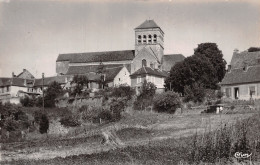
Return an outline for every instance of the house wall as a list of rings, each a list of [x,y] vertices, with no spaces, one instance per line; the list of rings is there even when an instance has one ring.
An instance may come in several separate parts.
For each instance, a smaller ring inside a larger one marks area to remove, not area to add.
[[[235,99],[235,88],[238,88],[239,90],[238,99],[243,100],[249,100],[251,98],[250,93],[250,92],[249,88],[254,86],[255,88],[255,93],[256,94],[252,95],[252,99],[260,99],[260,82],[258,83],[241,84],[233,85],[223,85],[221,86],[221,90],[224,94],[223,98],[226,98]],[[227,97],[226,90],[226,88],[229,88],[231,92],[229,93],[231,94],[230,97]]]
[[[59,74],[66,74],[68,70],[69,66],[69,61],[60,61],[56,62],[56,73]]]
[[[142,84],[146,79],[147,82],[151,82],[154,83],[158,90],[159,89],[163,89],[164,91],[164,79],[163,77],[159,77],[152,75],[144,75],[146,76],[141,76],[141,80]],[[132,77],[131,80],[131,86],[134,87],[137,85],[137,79],[139,78],[135,77]]]
[[[18,95],[18,91],[22,91],[27,92],[27,87],[26,87],[10,86],[8,92],[7,89],[6,91],[7,87],[3,87],[5,88],[5,92],[1,93],[0,94],[0,98],[1,102],[5,103],[6,102],[14,103],[16,104],[20,103],[20,97],[22,96]]]
[[[131,86],[131,83],[130,74],[126,68],[127,67],[123,67],[119,73],[115,76],[113,83],[114,86],[118,86],[122,84],[126,84],[130,86]]]

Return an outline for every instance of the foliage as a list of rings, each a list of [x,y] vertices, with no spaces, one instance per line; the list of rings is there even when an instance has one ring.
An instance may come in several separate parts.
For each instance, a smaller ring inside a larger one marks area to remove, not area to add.
[[[60,123],[66,127],[75,127],[80,125],[80,123],[78,119],[74,116],[66,116],[62,118],[61,117]]]
[[[48,118],[46,114],[42,114],[40,120],[39,127],[39,131],[41,134],[46,133],[47,133],[47,132],[49,128],[49,122]]]
[[[201,83],[205,88],[210,89],[217,89],[219,88],[218,84],[223,78],[225,74],[225,68],[226,62],[223,58],[222,52],[220,51],[215,43],[203,43],[198,45],[198,48],[196,48],[193,55],[187,58],[182,62],[178,63],[174,66],[171,69],[169,77],[166,78],[165,85],[166,89],[175,91],[176,92],[184,94],[184,90],[185,86],[194,86],[193,84],[197,82]]]
[[[88,83],[89,81],[87,77],[83,75],[75,75],[73,78],[73,79],[71,83],[71,85],[74,85],[73,89],[74,88],[71,93],[72,96],[81,95],[85,86],[88,87]]]
[[[110,110],[113,116],[113,119],[116,121],[121,119],[121,112],[125,110],[126,104],[127,101],[123,99],[113,99],[110,105]]]
[[[195,49],[194,54],[195,56],[199,56],[200,57],[204,56],[209,59],[207,60],[210,61],[216,71],[217,75],[217,82],[219,82],[224,78],[226,70],[226,62],[223,58],[223,56],[222,51],[218,49],[218,47],[216,43],[202,43],[197,46],[199,47]],[[210,77],[213,78],[215,77]]]
[[[130,98],[135,94],[135,90],[129,86],[127,85],[120,85],[120,86],[112,88],[110,96],[113,97],[118,97],[116,98],[121,97],[127,97],[128,99],[132,99]]]
[[[196,83],[195,83],[191,86],[185,86],[184,89],[184,101],[187,102],[192,101],[196,103],[200,103],[204,101],[206,94],[205,89],[202,84]]]
[[[63,90],[59,84],[59,83],[55,81],[51,83],[48,87],[45,93],[44,100],[44,106],[47,107],[55,107],[55,99],[62,95],[63,94]]]
[[[100,112],[96,118],[101,119],[107,121],[111,121],[113,119],[111,111],[107,110],[104,110]]]
[[[178,94],[174,92],[170,91],[166,91],[168,92],[163,92],[165,93],[155,95],[153,102],[154,106],[156,111],[161,112],[175,113],[176,109],[180,107],[181,105],[181,101]]]
[[[140,93],[137,97],[136,101],[134,103],[134,109],[139,110],[144,110],[142,109],[152,105],[152,101],[156,91],[156,87],[153,83],[145,81],[144,82],[141,88]]]
[[[248,50],[248,52],[255,52],[260,51],[260,48],[258,47],[250,47]]]

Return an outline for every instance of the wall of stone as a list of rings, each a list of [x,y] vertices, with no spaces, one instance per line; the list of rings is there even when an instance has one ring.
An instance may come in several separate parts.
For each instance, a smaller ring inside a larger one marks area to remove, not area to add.
[[[69,61],[58,61],[60,62],[56,62],[56,73],[59,74],[66,74],[68,70],[69,66]]]

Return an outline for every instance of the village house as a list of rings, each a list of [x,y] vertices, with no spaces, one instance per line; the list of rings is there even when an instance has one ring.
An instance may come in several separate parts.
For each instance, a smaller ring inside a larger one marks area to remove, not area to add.
[[[140,81],[140,77],[147,77],[148,81],[154,82],[158,89],[159,90],[164,90],[164,80],[171,68],[173,66],[177,63],[183,61],[185,57],[180,54],[172,54],[164,55],[164,33],[160,27],[152,20],[145,20],[142,24],[135,28],[135,50],[112,51],[98,52],[78,53],[60,54],[56,61],[56,71],[57,75],[71,75],[93,73],[97,73],[101,62],[104,67],[104,71],[103,75],[109,80],[110,77],[110,82],[107,86],[116,86],[122,84],[127,84],[133,87],[139,88],[143,81]],[[124,69],[120,71],[115,68],[121,68]],[[93,86],[97,87],[95,84],[93,80]],[[122,68],[127,68],[127,72],[125,69]],[[148,69],[149,73],[146,72]]]
[[[226,74],[224,78],[220,84],[221,86],[221,90],[224,94],[224,99],[228,99],[232,100],[237,99],[242,100],[259,99],[260,97],[260,51],[248,51],[238,52],[238,50],[235,50],[232,57],[230,65],[228,65],[228,69]]]

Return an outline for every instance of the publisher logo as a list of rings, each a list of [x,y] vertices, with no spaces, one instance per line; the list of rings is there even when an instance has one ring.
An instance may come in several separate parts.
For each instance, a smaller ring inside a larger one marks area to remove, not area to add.
[[[236,152],[234,155],[234,157],[238,159],[242,159],[249,158],[252,154],[253,153],[247,154],[249,153]]]

